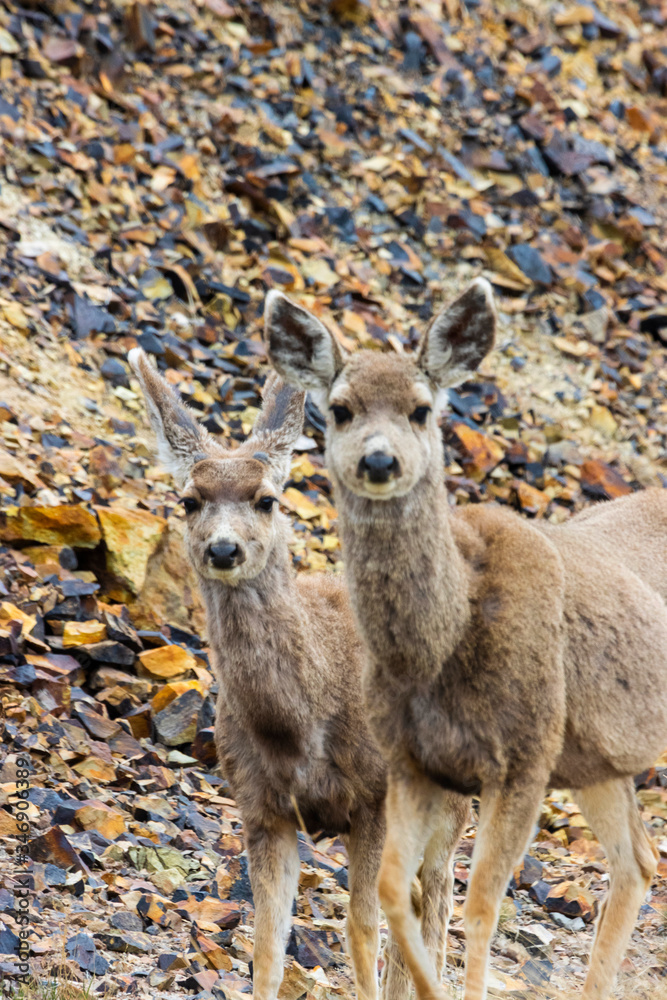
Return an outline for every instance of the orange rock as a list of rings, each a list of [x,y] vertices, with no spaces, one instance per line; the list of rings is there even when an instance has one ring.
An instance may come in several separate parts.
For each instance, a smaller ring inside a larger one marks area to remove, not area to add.
[[[550,888],[544,904],[545,909],[549,912],[561,913],[571,917],[582,917],[585,922],[591,922],[597,913],[598,905],[597,898],[587,889],[574,882],[563,882]]]
[[[0,622],[6,623],[12,621],[20,622],[22,627],[21,631],[24,636],[30,633],[37,621],[36,617],[28,614],[13,604],[7,601],[0,603]]]
[[[608,465],[598,460],[588,460],[581,465],[581,483],[590,492],[602,497],[611,499],[632,493],[632,487],[625,482],[619,473]]]
[[[99,507],[95,508],[100,520],[103,535],[107,550],[106,563],[108,571],[134,594],[139,594],[145,582],[148,562],[159,543],[167,523],[165,519],[140,510],[130,510],[118,507]]]
[[[66,622],[63,633],[63,646],[70,647],[103,641],[107,636],[107,631],[105,625],[95,620],[84,622]]]
[[[650,119],[642,109],[636,106],[627,107],[625,113],[626,119],[631,128],[638,131],[649,132],[653,129]]]
[[[48,575],[57,574],[61,580],[67,575],[67,571],[63,567],[60,562],[60,555],[63,551],[68,551],[65,547],[54,545],[37,545],[28,547],[21,549],[21,554],[26,557],[34,565],[42,579]]]
[[[6,541],[29,540],[55,545],[68,545],[80,548],[94,548],[100,541],[102,536],[96,517],[84,506],[62,505],[53,507],[21,507],[16,514],[7,516],[0,528],[0,539]]]
[[[196,576],[186,556],[183,539],[183,521],[170,518],[159,545],[149,560],[144,583],[135,600],[127,602],[132,619],[136,627],[153,629],[158,628],[166,621],[199,634],[206,631],[205,614]]]
[[[166,678],[174,677],[185,673],[196,665],[196,660],[194,656],[178,645],[168,645],[139,653],[139,660],[142,666],[150,673],[157,677]]]
[[[34,838],[30,844],[30,855],[34,862],[52,863],[66,869],[73,868],[79,871],[83,871],[89,874],[87,867],[68,840],[62,829],[57,825],[52,827],[44,833]]]
[[[75,818],[84,830],[97,830],[105,837],[113,840],[121,834],[126,832],[126,825],[122,813],[106,805],[98,800],[92,800],[75,812]]]
[[[450,429],[455,439],[461,455],[461,462],[468,476],[476,482],[482,481],[489,472],[503,459],[505,451],[502,445],[482,432],[472,428],[463,422],[454,421],[450,425]]]
[[[577,24],[589,24],[594,21],[595,13],[594,8],[581,4],[565,10],[555,15],[554,22],[559,27],[576,25]]]
[[[169,901],[165,901],[152,897],[148,897],[148,904],[145,913],[142,910],[142,916],[145,916],[152,921],[162,926],[168,924],[168,916],[166,911]]]
[[[550,499],[544,492],[520,480],[517,480],[512,484],[522,511],[539,517],[543,517],[549,507]]]
[[[84,777],[97,782],[104,783],[114,781],[117,777],[115,768],[98,757],[91,756],[74,766],[73,770]]]
[[[192,939],[199,951],[206,964],[212,969],[219,970],[231,971],[232,967],[232,962],[229,956],[220,945],[210,938],[199,932],[194,932]]]
[[[4,809],[0,809],[0,837],[14,837],[18,835],[19,831],[17,821],[13,816]]]
[[[210,895],[201,901],[191,897],[178,908],[185,910],[194,922],[200,923],[207,922],[215,924],[224,929],[231,929],[239,923],[241,914],[238,902],[227,900],[218,900]]]
[[[177,697],[186,691],[192,689],[196,689],[203,697],[205,693],[199,681],[195,680],[168,683],[163,686],[151,700],[151,706],[154,713],[160,712]]]
[[[125,717],[130,726],[132,734],[135,739],[139,739],[149,737],[151,732],[151,710],[149,705],[142,705],[134,711],[126,715]]]

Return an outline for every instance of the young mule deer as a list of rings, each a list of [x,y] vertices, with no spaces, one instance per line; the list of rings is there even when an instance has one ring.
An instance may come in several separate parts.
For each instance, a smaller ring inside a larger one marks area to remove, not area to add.
[[[529,522],[507,508],[485,504],[450,510],[444,476],[442,440],[437,422],[439,391],[467,379],[495,343],[495,314],[490,284],[480,278],[436,318],[413,357],[363,350],[348,357],[321,322],[280,294],[271,292],[266,307],[267,340],[274,367],[289,384],[314,391],[327,418],[327,462],[335,485],[349,589],[357,621],[369,654],[363,680],[370,723],[388,761],[387,834],[380,872],[380,898],[422,1000],[444,997],[430,943],[422,939],[409,905],[409,890],[421,850],[447,855],[460,830],[444,799],[445,789],[480,797],[480,818],[464,914],[467,948],[465,1000],[485,1000],[490,944],[511,872],[528,844],[545,788],[569,786],[606,851],[611,870],[611,889],[600,917],[584,990],[586,1000],[607,998],[656,866],[657,853],[640,818],[632,778],[652,763],[667,744],[667,491],[651,490],[588,510],[562,526]]]
[[[331,574],[295,575],[288,548],[289,523],[277,506],[282,487],[289,474],[292,447],[303,426],[304,393],[287,387],[273,373],[266,382],[262,409],[249,439],[235,450],[220,445],[199,426],[139,348],[128,357],[143,390],[162,459],[179,486],[186,515],[186,542],[189,559],[197,572],[206,607],[211,650],[219,687],[216,733],[219,760],[241,811],[255,905],[254,995],[257,1000],[275,1000],[283,975],[284,952],[298,880],[297,824],[302,820],[310,832],[321,830],[343,835],[349,852],[350,899],[347,932],[360,997],[367,1000],[377,997],[378,908],[376,883],[384,835],[385,764],[366,724],[361,689],[362,652],[343,579]],[[398,951],[388,944],[383,994],[389,1000],[400,1000],[410,987]],[[439,870],[425,875],[432,892],[423,904],[428,914],[452,888],[451,878]]]

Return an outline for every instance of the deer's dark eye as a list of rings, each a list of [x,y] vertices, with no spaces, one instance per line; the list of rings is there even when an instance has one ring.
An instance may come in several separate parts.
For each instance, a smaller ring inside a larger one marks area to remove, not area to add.
[[[332,405],[331,409],[336,425],[340,426],[341,425],[352,419],[352,413],[346,406],[338,405]]]
[[[265,512],[270,512],[273,506],[276,502],[276,498],[271,496],[263,497],[257,502],[256,507],[257,510]]]
[[[416,408],[410,416],[411,421],[419,425],[424,425],[431,410],[431,406],[424,405]]]
[[[198,501],[191,497],[185,497],[180,501],[185,510],[186,516],[194,512],[199,509],[200,505]]]

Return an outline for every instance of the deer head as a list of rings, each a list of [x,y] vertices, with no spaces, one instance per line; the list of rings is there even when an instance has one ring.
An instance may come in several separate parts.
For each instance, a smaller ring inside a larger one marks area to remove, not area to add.
[[[347,355],[322,322],[275,290],[268,293],[265,310],[265,332],[270,358],[281,377],[290,385],[310,390],[327,419],[327,447],[329,467],[335,479],[355,494],[373,500],[388,500],[407,495],[430,470],[442,466],[442,443],[437,424],[442,390],[466,380],[494,345],[496,318],[491,286],[485,279],[477,278],[460,297],[438,314],[412,357],[366,350]]]
[[[159,457],[171,473],[180,492],[186,515],[186,542],[190,559],[198,574],[207,579],[216,579],[233,586],[257,576],[265,567],[274,548],[280,540],[284,519],[278,508],[278,498],[289,472],[292,448],[303,427],[304,393],[286,385],[273,373],[266,380],[261,410],[250,437],[233,451],[214,440],[179,401],[174,391],[158,373],[141,348],[129,352],[128,360],[142,387],[151,423],[157,436]]]

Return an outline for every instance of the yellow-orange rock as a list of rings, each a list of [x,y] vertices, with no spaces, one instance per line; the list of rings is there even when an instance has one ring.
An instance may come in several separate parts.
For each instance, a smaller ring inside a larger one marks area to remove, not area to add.
[[[592,427],[608,437],[613,437],[616,433],[618,429],[618,424],[611,412],[607,407],[599,405],[592,405],[589,422]]]
[[[291,511],[297,514],[300,519],[306,520],[322,515],[322,508],[318,507],[310,498],[295,488],[291,487],[285,490],[281,498],[281,502]]]
[[[119,507],[99,507],[95,508],[99,518],[103,536],[107,550],[106,563],[107,569],[120,583],[134,594],[138,594],[144,585],[149,560],[159,544],[167,523],[165,519],[140,510],[130,510]]]
[[[191,897],[179,908],[184,910],[190,915],[191,919],[200,926],[205,923],[215,924],[219,928],[228,929],[237,925],[240,918],[240,907],[238,902],[229,900],[218,900],[208,895],[205,899],[201,900]]]
[[[131,732],[135,739],[139,739],[149,737],[151,732],[151,710],[149,705],[142,705],[133,712],[127,715],[126,718],[130,726]]]
[[[612,499],[632,493],[632,487],[624,481],[620,473],[606,464],[596,459],[591,459],[584,462],[581,467],[581,482],[591,494]]]
[[[206,936],[200,932],[193,935],[193,939],[196,940],[196,944],[199,951],[206,963],[211,969],[231,971],[233,967],[232,961],[230,957],[223,948],[212,939]],[[217,929],[217,924],[213,926]]]
[[[92,800],[75,812],[75,818],[84,830],[95,830],[107,838],[113,840],[127,830],[124,818],[121,812],[110,807],[98,800]]]
[[[106,625],[95,620],[83,622],[66,622],[63,633],[63,645],[66,647],[76,646],[103,641],[107,636]]]
[[[183,538],[183,521],[171,518],[157,548],[149,560],[144,586],[134,600],[124,598],[135,626],[141,628],[159,628],[165,621],[199,634],[205,634],[205,613],[196,576],[187,558]]]
[[[0,809],[0,837],[13,837],[19,834],[18,824],[16,819],[4,809]]]
[[[549,508],[550,497],[540,490],[520,480],[515,480],[513,486],[519,503],[522,510],[527,513],[539,517],[543,517]]]
[[[79,774],[93,781],[104,783],[114,781],[117,777],[115,768],[110,764],[97,757],[91,756],[82,761],[74,766],[73,770]]]
[[[482,432],[472,428],[463,422],[456,421],[451,423],[450,428],[456,440],[458,448],[461,454],[461,462],[468,476],[477,482],[481,482],[490,471],[504,458],[505,450],[501,444]]]
[[[66,573],[60,562],[60,555],[63,551],[64,546],[52,545],[36,545],[27,547],[22,549],[22,555],[28,558],[30,562],[34,565],[41,578],[55,573],[62,579]]]
[[[144,668],[156,677],[167,678],[174,677],[185,673],[196,665],[196,659],[191,653],[177,645],[168,645],[139,653],[139,660]]]
[[[570,26],[578,24],[589,24],[593,22],[595,17],[595,8],[583,4],[579,4],[554,15],[554,23],[560,27]]]
[[[197,690],[203,697],[205,693],[201,685],[198,680],[187,680],[189,681],[172,682],[163,686],[151,700],[151,706],[154,713],[158,713],[185,691],[192,689]]]
[[[21,631],[24,636],[30,633],[34,627],[37,621],[36,617],[25,612],[12,603],[7,601],[0,603],[0,622],[6,622],[15,621],[20,622],[22,627]]]
[[[0,539],[6,541],[29,540],[55,545],[67,545],[79,548],[94,548],[100,541],[102,537],[98,523],[93,513],[83,506],[60,505],[53,507],[21,507],[16,514],[7,516],[0,525]]]

